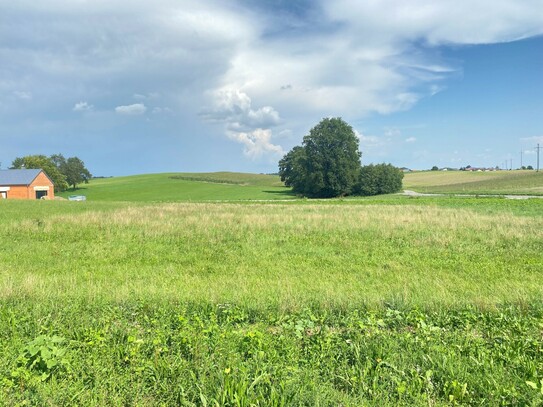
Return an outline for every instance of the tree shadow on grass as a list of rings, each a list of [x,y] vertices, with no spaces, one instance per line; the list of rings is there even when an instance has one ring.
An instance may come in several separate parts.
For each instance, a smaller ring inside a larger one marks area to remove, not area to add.
[[[280,196],[289,197],[297,197],[297,194],[295,193],[291,190],[287,190],[283,191],[279,190],[263,190],[262,192],[269,194],[272,194]]]

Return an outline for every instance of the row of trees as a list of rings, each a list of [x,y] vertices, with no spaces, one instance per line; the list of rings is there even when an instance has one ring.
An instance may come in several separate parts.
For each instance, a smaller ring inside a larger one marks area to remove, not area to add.
[[[56,192],[67,190],[70,185],[74,190],[78,184],[84,183],[88,183],[92,176],[86,167],[83,161],[77,157],[71,157],[66,159],[62,154],[55,154],[48,157],[44,155],[30,155],[22,157],[18,157],[12,162],[11,169],[42,169],[54,183]]]
[[[326,118],[310,130],[310,134],[304,137],[302,146],[296,146],[285,155],[279,162],[279,175],[286,186],[292,187],[293,191],[303,196],[324,198],[351,195],[373,195],[399,192],[402,187],[403,172],[390,164],[384,164],[361,166],[358,140],[351,126],[340,118]]]

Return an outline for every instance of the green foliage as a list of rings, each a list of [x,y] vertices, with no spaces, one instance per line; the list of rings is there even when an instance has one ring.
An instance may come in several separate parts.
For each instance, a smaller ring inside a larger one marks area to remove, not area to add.
[[[360,153],[358,149],[358,140],[351,126],[339,118],[326,118],[310,130],[309,134],[304,137],[302,147],[296,147],[286,154],[279,163],[279,173],[286,186],[292,186],[294,192],[310,197],[331,197],[342,196],[351,194],[356,183],[360,164]]]
[[[288,187],[292,187],[297,193],[303,187],[306,176],[305,162],[306,160],[305,151],[304,147],[296,146],[286,154],[279,162],[279,174],[282,182]]]
[[[120,303],[104,301],[85,302],[70,300],[61,305],[14,299],[1,302],[0,314],[1,340],[0,370],[11,373],[0,378],[0,398],[5,405],[209,405],[267,406],[314,405],[374,406],[481,405],[540,405],[543,401],[542,387],[543,345],[540,339],[542,304],[529,307],[504,306],[491,310],[481,310],[471,307],[421,309],[384,306],[376,309],[356,308],[323,309],[318,306],[294,311],[269,308],[257,311],[246,305],[229,304],[228,309],[235,319],[222,318],[222,304],[205,303],[151,302],[134,299]],[[57,332],[70,341],[70,362],[66,360],[67,339],[42,334],[29,341],[40,330]],[[25,358],[16,358],[20,342],[27,343],[22,354]]]
[[[440,169],[436,166],[433,166],[431,169],[431,171],[437,171]]]
[[[296,146],[279,161],[279,175],[286,186],[291,186],[294,192],[303,196],[328,198],[355,194],[368,196],[372,195],[393,193],[401,190],[402,184],[403,172],[389,164],[372,165],[361,167],[360,162],[360,153],[358,149],[358,140],[352,128],[340,118],[323,119],[323,120],[311,130],[309,135],[305,136],[302,146]]]
[[[358,182],[355,191],[358,195],[367,196],[396,193],[402,190],[402,180],[404,176],[403,172],[390,164],[379,164],[375,165],[371,164],[361,168]]]
[[[28,155],[30,156],[18,157],[13,160],[11,167],[13,169],[20,169],[24,168],[29,169],[41,169],[44,171],[54,184],[56,192],[64,191],[68,186],[65,176],[56,165],[53,159],[44,155]]]
[[[3,270],[0,287],[0,395],[3,405],[166,405],[366,406],[491,405],[543,405],[543,365],[543,290],[540,279],[543,262],[543,200],[509,200],[497,198],[411,198],[398,195],[373,198],[271,203],[173,203],[169,204],[88,202],[84,205],[54,201],[0,201],[0,261]],[[212,185],[208,187],[243,188],[238,185]],[[189,183],[164,177],[169,183]]]
[[[58,169],[66,178],[66,182],[75,190],[77,184],[83,183],[87,184],[92,177],[91,173],[88,170],[85,166],[83,161],[77,157],[72,157],[65,159],[62,154],[57,154],[50,157],[51,161],[55,164]]]
[[[16,169],[26,168],[27,169],[42,169],[49,177],[53,182],[55,186],[55,192],[61,192],[66,190],[70,185],[74,190],[79,183],[88,183],[92,176],[85,166],[82,160],[76,157],[71,157],[66,160],[62,154],[54,154],[49,157],[42,155],[31,155],[23,157],[17,157],[12,163],[11,168]]]
[[[55,372],[59,372],[66,369],[69,364],[67,356],[67,350],[65,347],[66,342],[65,338],[58,336],[39,335],[25,346],[22,352],[17,359],[18,363],[18,368],[11,373],[11,378],[17,378],[27,376],[23,370],[25,369],[29,372],[38,374],[42,381],[50,378]]]

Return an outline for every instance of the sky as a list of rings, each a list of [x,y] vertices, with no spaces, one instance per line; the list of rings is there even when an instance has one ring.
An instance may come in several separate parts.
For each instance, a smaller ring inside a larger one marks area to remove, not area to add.
[[[276,173],[278,160],[301,141],[323,117],[343,117],[359,137],[363,164],[384,162],[414,169],[461,166],[516,168],[522,165],[536,165],[535,145],[543,142],[543,0],[229,0],[43,0],[0,0],[0,169],[8,168],[14,158],[32,154],[78,156],[95,177],[167,172],[237,171],[259,173]]]

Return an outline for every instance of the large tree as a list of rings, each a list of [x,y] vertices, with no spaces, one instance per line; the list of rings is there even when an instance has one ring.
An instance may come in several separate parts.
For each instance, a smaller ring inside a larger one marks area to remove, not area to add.
[[[342,196],[351,194],[359,178],[360,166],[360,156],[358,140],[351,126],[340,118],[326,118],[310,130],[310,134],[305,136],[301,147],[294,147],[279,163],[279,174],[287,186],[292,186],[294,192],[310,197],[331,197]]]
[[[41,169],[44,171],[54,184],[56,193],[57,192],[65,190],[68,186],[65,175],[60,171],[51,158],[44,155],[28,155],[30,156],[18,157],[14,159],[10,168],[15,169]]]
[[[88,183],[92,176],[86,167],[83,161],[77,157],[71,157],[66,160],[62,154],[55,154],[50,156],[50,160],[56,165],[59,170],[66,178],[67,183],[75,190],[78,184],[84,183]]]
[[[296,146],[286,154],[279,162],[279,175],[286,186],[292,187],[296,190],[301,189],[305,178],[305,151],[303,147]]]
[[[65,191],[70,185],[74,190],[79,183],[88,183],[92,176],[85,166],[83,161],[76,157],[71,157],[67,159],[61,154],[54,154],[48,157],[44,155],[32,155],[21,157],[17,157],[12,163],[11,169],[42,169],[54,183],[56,192]]]

